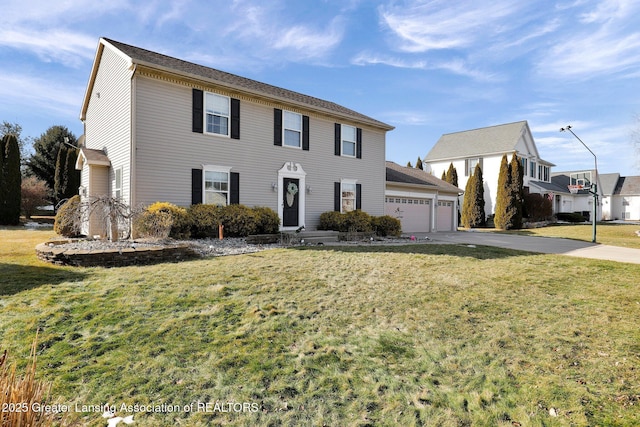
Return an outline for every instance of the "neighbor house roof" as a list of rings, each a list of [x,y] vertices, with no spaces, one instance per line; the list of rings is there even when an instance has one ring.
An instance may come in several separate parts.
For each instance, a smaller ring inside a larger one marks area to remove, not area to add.
[[[548,192],[557,193],[569,193],[568,187],[559,185],[557,182],[532,181],[531,181],[529,181],[529,185],[537,186],[539,188]],[[568,181],[568,176],[567,179]]]
[[[105,45],[110,46],[125,55],[130,61],[130,66],[133,70],[135,65],[140,65],[171,73],[184,77],[211,83],[235,91],[299,106],[322,111],[331,115],[349,119],[387,130],[392,130],[394,127],[342,106],[335,103],[260,82],[201,65],[179,59],[106,38],[101,38],[96,56],[96,64]],[[82,111],[81,117],[83,117],[86,109],[92,81],[90,81]],[[96,71],[94,63],[92,78]]]
[[[640,176],[631,176],[629,177],[620,177],[616,187],[613,194],[618,195],[627,196],[636,195],[640,195]]]
[[[428,173],[423,170],[419,169],[401,166],[391,161],[386,161],[386,181],[389,183],[395,183],[407,185],[414,185],[425,186],[438,191],[456,193],[462,193],[461,189]]]
[[[601,191],[603,195],[608,196],[613,194],[619,181],[620,177],[619,173],[610,173],[606,174],[599,174],[598,178],[601,185],[602,186]]]
[[[523,134],[530,133],[527,121],[519,121],[510,123],[446,134],[442,135],[427,155],[424,160],[431,162],[451,159],[472,157],[476,156],[499,155],[516,151],[517,145]],[[554,165],[543,160],[538,160],[553,167]]]

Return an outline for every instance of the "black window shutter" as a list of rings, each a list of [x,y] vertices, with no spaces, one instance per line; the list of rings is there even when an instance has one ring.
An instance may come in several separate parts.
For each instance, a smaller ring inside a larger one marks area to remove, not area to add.
[[[202,169],[192,169],[192,204],[201,204],[203,195],[202,186],[203,185],[202,178]]]
[[[356,209],[361,209],[361,184],[356,184]]]
[[[204,111],[203,104],[203,91],[194,88],[192,91],[192,132],[203,133],[203,124],[204,120],[203,111]]]
[[[240,203],[239,198],[239,173],[235,172],[231,172],[230,175],[230,204],[238,204]]]
[[[303,114],[302,119],[303,119],[302,124],[302,149],[308,151],[309,151],[309,116],[304,116]]]
[[[282,109],[274,109],[274,145],[278,146],[282,146]]]
[[[335,123],[334,128],[334,153],[337,157],[341,155],[341,126],[339,123]]]
[[[233,139],[240,139],[240,100],[231,98],[231,132],[230,137]]]
[[[334,182],[334,211],[340,212],[341,210],[341,183],[339,182]]]
[[[362,130],[361,128],[357,128],[356,137],[356,157],[359,159],[363,158],[362,157]]]

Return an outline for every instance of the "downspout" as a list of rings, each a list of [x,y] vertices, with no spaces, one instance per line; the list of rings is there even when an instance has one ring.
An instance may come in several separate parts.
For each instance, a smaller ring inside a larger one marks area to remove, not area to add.
[[[136,112],[135,105],[136,107],[135,96],[136,92],[135,87],[135,77],[137,66],[137,64],[132,64],[131,84],[130,87],[131,92],[130,115],[130,136],[131,140],[130,149],[129,182],[130,207],[133,208],[136,204],[136,195],[135,191],[136,185],[136,142]]]

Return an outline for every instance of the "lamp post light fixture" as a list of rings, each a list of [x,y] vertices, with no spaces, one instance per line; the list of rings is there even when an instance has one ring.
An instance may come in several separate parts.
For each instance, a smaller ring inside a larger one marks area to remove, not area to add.
[[[560,132],[568,131],[593,155],[594,159],[594,166],[595,168],[594,173],[595,175],[590,188],[589,193],[593,195],[593,216],[592,221],[593,225],[592,240],[593,243],[596,243],[596,232],[597,210],[598,201],[597,186],[598,179],[597,158],[594,152],[573,132],[571,124],[564,127],[560,128]]]

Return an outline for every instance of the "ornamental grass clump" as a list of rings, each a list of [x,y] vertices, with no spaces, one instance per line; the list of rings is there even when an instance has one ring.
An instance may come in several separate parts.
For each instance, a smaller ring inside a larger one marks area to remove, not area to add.
[[[0,409],[0,426],[16,426],[27,427],[48,426],[52,424],[53,418],[53,413],[39,410],[47,399],[50,391],[50,384],[35,379],[36,365],[36,340],[32,343],[30,361],[26,368],[25,376],[21,377],[16,374],[16,365],[8,366],[7,361],[7,350],[0,358]]]

